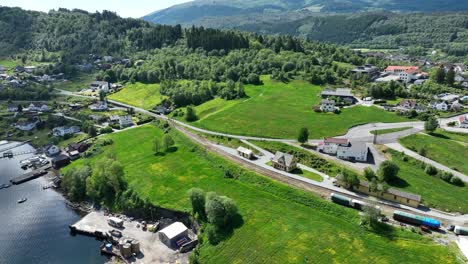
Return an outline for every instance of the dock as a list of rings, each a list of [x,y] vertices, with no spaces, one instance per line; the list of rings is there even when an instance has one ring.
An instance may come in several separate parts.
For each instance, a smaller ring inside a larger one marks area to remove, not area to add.
[[[160,241],[157,233],[143,230],[140,223],[135,221],[124,220],[123,227],[119,228],[110,226],[107,221],[109,217],[102,212],[93,211],[74,224],[69,227],[72,233],[85,235],[100,238],[109,242],[115,245],[123,238],[133,239],[139,241],[140,249],[141,253],[126,259],[117,251],[113,250],[105,253],[111,254],[120,258],[126,263],[188,263],[188,257],[189,253],[181,253],[168,247],[162,242]],[[111,236],[110,231],[115,229],[122,233],[122,238],[116,238]],[[96,249],[97,251],[102,252],[102,247]]]
[[[51,168],[49,165],[48,167],[39,169],[23,174],[23,175],[12,178],[10,181],[12,184],[16,185],[35,179],[46,174],[47,174],[47,170]]]

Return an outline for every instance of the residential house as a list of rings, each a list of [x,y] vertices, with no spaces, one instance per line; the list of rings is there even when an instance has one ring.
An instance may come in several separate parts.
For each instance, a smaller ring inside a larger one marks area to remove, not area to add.
[[[431,105],[433,106],[430,106],[434,109],[438,110],[439,111],[448,111],[449,109],[449,105],[444,101],[440,101],[442,102],[437,102]]]
[[[468,79],[464,79],[466,80],[462,82],[461,83],[460,85],[465,88],[468,88]]]
[[[91,83],[90,88],[93,91],[103,91],[104,93],[108,93],[110,91],[112,83],[111,85],[109,82],[101,81],[95,81]]]
[[[20,130],[25,131],[30,131],[34,129],[41,121],[40,119],[36,117],[30,120],[25,121],[21,121],[15,124],[15,127]]]
[[[331,155],[336,155],[338,151],[338,147],[341,146],[349,146],[349,140],[345,138],[324,138],[323,142],[319,143],[318,150],[324,153]]]
[[[365,64],[367,65],[359,66],[350,71],[353,73],[362,75],[366,75],[372,78],[373,77],[379,74],[379,70],[378,67],[375,66],[370,64]]]
[[[46,112],[50,110],[48,106],[48,105],[41,103],[32,103],[28,106],[27,111],[34,112]]]
[[[418,110],[416,111],[422,110],[422,107],[418,104],[416,100],[406,99],[404,99],[398,104],[398,108],[401,110],[407,111],[412,110]]]
[[[69,156],[61,154],[55,157],[51,160],[52,166],[55,169],[59,169],[69,164],[70,163],[70,159]]]
[[[461,116],[459,117],[459,121],[460,125],[459,123],[460,128],[468,128],[468,115],[463,115],[465,116]]]
[[[59,154],[61,151],[59,147],[55,145],[46,145],[44,148],[44,152],[45,152],[47,156],[51,157]]]
[[[89,109],[93,111],[106,111],[108,108],[107,103],[102,101],[100,101],[96,103],[89,106]]]
[[[428,74],[420,71],[419,67],[415,66],[388,66],[384,71],[385,73],[389,73],[393,75],[394,76],[398,76],[399,80],[400,81],[408,83],[420,79],[426,79]]]
[[[79,142],[81,143],[72,143],[67,146],[65,150],[69,153],[75,151],[77,151],[81,153],[85,152],[89,147],[90,146],[89,144],[84,142]]]
[[[451,69],[453,69],[456,74],[461,74],[465,72],[466,70],[466,65],[465,65],[462,63],[456,63],[454,64],[448,64],[444,65],[444,69],[446,73],[447,72]]]
[[[111,56],[104,56],[103,58],[104,62],[110,63],[113,62],[114,58]]]
[[[112,124],[118,124],[120,120],[120,117],[117,115],[113,115],[109,117],[109,122]]]
[[[295,157],[292,155],[284,153],[277,151],[275,155],[272,159],[272,164],[275,169],[282,170],[287,172],[291,172],[297,168],[297,163]]]
[[[129,127],[134,125],[132,118],[132,116],[128,115],[124,116],[120,116],[119,119],[119,124],[121,128],[124,128]]]
[[[24,69],[24,71],[31,74],[36,70],[36,66],[25,66]]]
[[[333,100],[323,99],[321,102],[321,104],[320,109],[324,112],[334,112],[336,108],[335,107],[335,101]]]
[[[455,81],[456,82],[460,82],[458,83],[465,81],[465,78],[461,75],[456,75],[454,79]]]
[[[77,126],[72,126],[70,127],[59,127],[53,128],[52,133],[54,136],[61,137],[68,135],[72,135],[80,132],[80,128]]]
[[[254,156],[253,152],[249,149],[245,148],[241,146],[240,145],[237,149],[237,151],[238,155],[248,159],[252,159]]]
[[[18,112],[18,105],[9,104],[7,108],[8,112]]]
[[[337,149],[337,154],[336,154],[339,159],[355,161],[366,162],[368,159],[368,147],[366,143],[364,142],[353,142],[346,146],[338,146]]]
[[[348,103],[353,104],[357,102],[357,100],[354,96],[351,89],[343,88],[338,88],[335,90],[325,90],[321,93],[321,97],[324,99],[326,99],[332,97],[338,97],[342,99],[344,101]]]
[[[72,161],[77,159],[80,158],[80,153],[77,151],[72,151],[68,153],[69,155],[71,161],[72,159]]]
[[[22,66],[19,65],[15,67],[15,72],[19,73],[24,72],[25,68]]]
[[[443,96],[439,96],[439,99],[448,103],[451,103],[458,100],[461,97],[458,95],[450,94],[446,93],[448,94],[443,94]]]

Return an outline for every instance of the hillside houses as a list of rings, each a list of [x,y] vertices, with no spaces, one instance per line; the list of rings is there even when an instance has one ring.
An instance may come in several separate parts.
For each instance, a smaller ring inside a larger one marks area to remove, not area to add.
[[[48,112],[50,109],[47,104],[41,103],[30,103],[30,104],[25,111],[34,112]]]
[[[14,123],[14,127],[22,131],[30,131],[34,129],[41,121],[39,117],[35,117],[27,120],[20,121],[15,124]]]
[[[405,112],[407,111],[414,110],[418,112],[423,111],[424,109],[417,101],[417,100],[408,99],[404,99],[399,103],[395,109],[398,110]]]
[[[321,102],[320,109],[321,111],[326,112],[333,112],[338,108],[334,106],[336,104],[334,100],[324,99]]]
[[[381,78],[377,79],[376,81],[380,82],[385,81],[390,81],[392,80],[407,83],[415,82],[417,80],[421,80],[426,79],[428,78],[428,74],[424,72],[421,71],[419,67],[415,66],[389,66],[384,70],[384,74],[382,74]]]
[[[113,85],[108,82],[102,81],[95,81],[91,83],[89,88],[94,92],[98,91],[102,91],[105,93],[109,93],[110,90],[112,86]]]
[[[464,116],[459,117],[459,124],[460,128],[468,128],[468,115],[464,115]]]
[[[124,128],[129,127],[134,125],[132,117],[133,116],[127,115],[123,116],[119,116],[119,118],[118,122],[121,128]]]
[[[360,75],[365,75],[372,79],[373,78],[377,77],[379,74],[379,68],[375,66],[370,64],[365,64],[367,65],[359,66],[351,70],[352,73]]]
[[[89,106],[88,108],[92,111],[106,111],[108,110],[108,106],[106,102],[105,102],[100,101],[96,103]]]

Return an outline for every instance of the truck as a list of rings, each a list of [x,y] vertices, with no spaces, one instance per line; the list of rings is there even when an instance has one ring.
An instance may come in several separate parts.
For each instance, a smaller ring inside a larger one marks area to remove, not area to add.
[[[115,217],[109,217],[108,220],[108,224],[111,226],[119,228],[123,227],[123,220],[119,218]]]

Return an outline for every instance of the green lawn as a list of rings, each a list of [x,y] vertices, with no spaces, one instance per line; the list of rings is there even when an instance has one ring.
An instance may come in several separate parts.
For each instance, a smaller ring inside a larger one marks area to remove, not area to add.
[[[84,73],[80,73],[66,82],[53,83],[54,87],[55,88],[74,92],[81,91],[81,90],[89,88],[91,83],[96,80],[96,76],[93,74]]]
[[[154,204],[168,208],[189,211],[190,207],[186,194],[190,188],[197,187],[231,197],[236,201],[243,220],[242,226],[236,229],[228,239],[215,246],[208,244],[205,238],[200,248],[200,263],[207,263],[397,263],[457,263],[455,248],[438,245],[417,234],[395,228],[385,236],[370,232],[358,225],[359,217],[356,211],[333,204],[308,193],[297,190],[250,172],[242,170],[235,165],[219,157],[202,151],[186,138],[175,131],[170,132],[176,141],[177,151],[161,156],[155,156],[152,152],[150,143],[154,137],[162,137],[162,131],[151,125],[106,136],[113,139],[114,144],[105,148],[103,156],[112,151],[125,167],[126,177],[131,187]],[[229,168],[239,172],[237,180],[225,178],[223,168]],[[71,166],[94,162],[97,158],[77,160]]]
[[[408,157],[408,161],[406,162],[402,160],[402,154],[392,150],[388,150],[392,156],[392,160],[400,167],[399,178],[401,179],[391,184],[392,186],[405,191],[421,195],[424,205],[444,210],[468,213],[468,202],[467,197],[468,191],[468,187],[459,187],[448,183],[436,176],[430,176],[425,173],[420,162]]]
[[[453,136],[447,133],[443,134],[437,133],[433,135],[419,134],[413,135],[400,139],[401,144],[410,149],[417,151],[424,147],[427,152],[426,156],[431,159],[458,171],[468,175],[468,135],[464,136],[454,134]],[[464,141],[457,141],[460,137]]]
[[[374,130],[369,132],[372,134],[377,134],[379,135],[393,133],[402,131],[407,130],[413,128],[411,127],[403,127],[401,128],[394,128],[390,129]]]
[[[164,98],[159,91],[160,87],[159,84],[150,84],[137,83],[133,84],[128,84],[120,91],[107,97],[110,99],[145,109],[151,109],[158,105]]]
[[[286,84],[281,82],[273,81],[266,77],[262,77],[264,84],[260,86],[246,85],[245,89],[249,98],[242,100],[228,101],[217,99],[195,107],[200,119],[192,125],[215,131],[237,134],[278,138],[296,138],[298,132],[301,127],[308,127],[310,134],[310,138],[318,138],[343,134],[352,126],[372,122],[395,122],[406,121],[407,119],[374,107],[363,107],[359,106],[342,110],[341,114],[327,113],[315,113],[311,107],[319,104],[321,87],[312,85],[304,81],[296,80]]]

